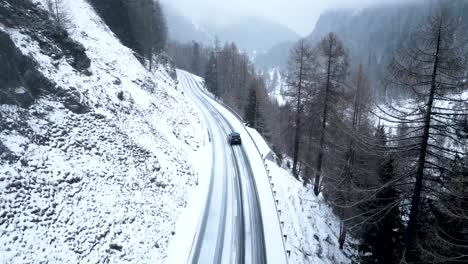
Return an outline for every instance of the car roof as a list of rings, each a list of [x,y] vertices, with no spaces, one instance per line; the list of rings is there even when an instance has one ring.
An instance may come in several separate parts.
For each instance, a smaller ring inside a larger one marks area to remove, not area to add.
[[[229,135],[234,136],[239,136],[241,135],[237,132],[233,132]]]

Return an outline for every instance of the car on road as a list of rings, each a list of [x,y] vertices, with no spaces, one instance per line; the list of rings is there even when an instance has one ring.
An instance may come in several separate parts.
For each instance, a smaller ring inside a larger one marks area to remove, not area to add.
[[[241,145],[241,139],[240,134],[236,132],[233,132],[228,135],[228,142],[231,146],[234,145]]]

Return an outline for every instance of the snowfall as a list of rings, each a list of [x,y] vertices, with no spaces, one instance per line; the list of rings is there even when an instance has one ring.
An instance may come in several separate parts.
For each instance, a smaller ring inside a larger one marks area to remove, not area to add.
[[[199,191],[205,188],[199,181],[199,175],[205,172],[203,161],[209,166],[209,158],[203,159],[207,149],[206,128],[195,105],[184,94],[165,66],[161,65],[153,72],[148,72],[133,55],[132,51],[122,45],[85,0],[65,1],[70,14],[72,38],[84,45],[91,62],[92,75],[88,76],[75,72],[65,59],[58,62],[43,54],[36,42],[16,29],[7,28],[0,24],[0,30],[8,33],[23,53],[33,57],[41,66],[41,72],[60,86],[80,93],[83,104],[91,106],[92,112],[79,115],[71,112],[52,96],[42,97],[27,109],[8,105],[0,105],[0,118],[2,122],[0,141],[3,146],[0,155],[0,263],[166,263],[169,258],[168,253],[177,254],[175,242],[187,234],[179,234],[181,224],[186,222],[189,199],[202,195]],[[349,263],[349,246],[343,252],[338,250],[337,237],[339,222],[321,197],[316,198],[311,190],[305,188],[284,169],[273,161],[264,160],[271,177],[262,180],[265,184],[260,188],[279,201],[276,210],[283,227],[286,249],[290,251],[289,263]],[[265,158],[271,151],[267,144],[255,130],[248,129],[260,152]],[[118,94],[124,94],[121,101]],[[279,221],[275,218],[266,221]]]

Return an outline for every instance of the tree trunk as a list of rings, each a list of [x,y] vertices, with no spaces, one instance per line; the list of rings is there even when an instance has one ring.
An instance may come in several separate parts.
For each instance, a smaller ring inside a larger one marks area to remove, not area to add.
[[[306,158],[305,163],[306,163],[304,175],[305,175],[303,185],[306,186],[311,182],[311,176],[312,172],[310,167],[310,163],[312,151],[312,145],[313,131],[312,127],[309,127],[308,136],[308,146]]]
[[[346,225],[344,221],[342,220],[340,223],[340,233],[338,241],[340,250],[343,250],[346,237]]]
[[[54,0],[55,4],[55,9],[57,24],[58,26],[57,27],[61,26],[61,21],[59,13],[58,0]]]
[[[296,116],[296,125],[295,134],[294,145],[293,166],[293,175],[294,175],[296,179],[298,179],[299,173],[297,169],[298,158],[299,152],[300,137],[301,129],[300,131],[301,121],[301,98],[302,86],[304,55],[304,44],[302,44],[301,51],[299,78],[298,88],[297,95],[297,101],[296,105],[297,109]]]
[[[149,49],[149,55],[148,53],[149,57],[149,69],[150,73],[152,71],[153,63],[153,55],[152,48]]]
[[[314,192],[317,197],[320,192],[320,182],[321,174],[323,159],[324,145],[326,125],[327,121],[328,109],[329,91],[330,87],[331,69],[331,54],[333,42],[330,39],[330,43],[329,52],[330,50],[328,61],[327,76],[327,80],[325,94],[323,113],[322,125],[320,135],[319,152],[317,160],[316,167],[314,187]]]
[[[418,164],[416,175],[416,180],[413,193],[409,218],[405,236],[405,252],[408,252],[409,248],[413,242],[415,233],[417,229],[421,199],[421,195],[423,184],[425,166],[427,154],[428,142],[430,134],[434,97],[436,88],[436,81],[438,68],[440,48],[441,36],[442,18],[439,27],[437,45],[435,56],[435,61],[434,61],[430,92],[427,104],[427,108],[424,120],[424,127],[422,139],[421,148],[419,155]]]

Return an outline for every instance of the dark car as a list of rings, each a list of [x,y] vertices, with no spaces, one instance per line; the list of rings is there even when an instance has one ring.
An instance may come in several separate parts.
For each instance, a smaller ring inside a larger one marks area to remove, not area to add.
[[[228,135],[228,143],[231,145],[241,145],[241,139],[240,134],[236,132],[233,132]]]

